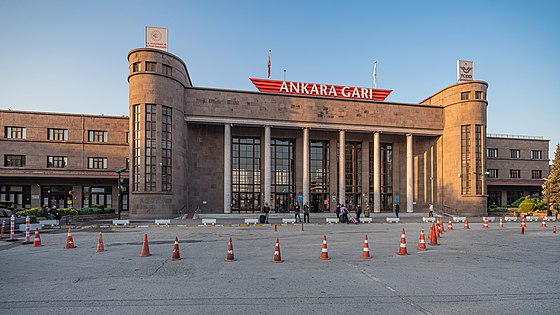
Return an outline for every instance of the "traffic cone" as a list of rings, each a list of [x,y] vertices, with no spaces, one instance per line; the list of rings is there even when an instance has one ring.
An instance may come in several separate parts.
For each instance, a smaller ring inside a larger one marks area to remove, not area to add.
[[[228,246],[226,260],[227,261],[232,262],[230,261],[235,261],[233,249],[232,241],[231,237],[228,242]]]
[[[320,259],[327,260],[331,259],[329,258],[327,244],[326,235],[324,235],[324,237],[322,245],[322,250],[321,254]]]
[[[181,260],[182,258],[180,256],[179,250],[179,246],[178,237],[175,238],[174,245],[171,260],[175,261],[177,260]]]
[[[500,218],[499,227],[502,228],[503,228],[503,222],[502,218]]]
[[[434,225],[435,235],[436,239],[441,238],[440,230],[438,225]]]
[[[450,220],[449,219],[448,224],[447,230],[450,231],[448,230],[453,230],[452,221]]]
[[[0,238],[5,238],[4,233],[5,235],[5,221],[7,220],[2,220],[2,224],[1,229]]]
[[[522,235],[525,234],[525,227],[521,227],[521,233]]]
[[[468,216],[465,221],[464,228],[465,229],[470,229],[468,221]]]
[[[488,219],[485,217],[483,221],[484,221],[483,226],[484,229],[488,229],[489,228],[488,223]]]
[[[443,218],[439,218],[440,222],[440,234],[443,234],[445,231],[443,222]]]
[[[420,250],[425,250],[427,249],[426,246],[424,231],[424,230],[423,226],[421,229],[419,243],[417,249]]]
[[[554,226],[553,229],[553,234],[556,234],[556,226]]]
[[[276,241],[274,255],[274,262],[277,263],[281,263],[284,261],[281,259],[281,255],[279,241],[277,237]]]
[[[66,244],[65,248],[67,249],[74,248],[76,247],[73,240],[71,233],[71,229],[69,227],[67,237]]]
[[[301,229],[302,233],[304,230],[304,226],[305,225],[301,224]]]
[[[144,234],[144,237],[142,249],[139,255],[141,257],[146,257],[151,256],[151,254],[149,248],[148,242],[148,238],[147,234]]]
[[[545,218],[543,217],[541,225],[542,228],[546,228],[547,227],[546,224]]]
[[[428,243],[432,246],[438,246],[436,234],[436,229],[433,223],[432,226],[430,228],[430,236],[429,234],[430,243]]]
[[[368,240],[368,236],[366,235],[364,240],[364,244],[363,251],[361,258],[369,259],[373,258],[370,255]]]
[[[401,240],[399,250],[400,251],[396,253],[399,255],[408,255],[406,246],[406,242],[405,231],[403,227],[402,231]]]
[[[524,228],[526,227],[525,219],[523,217],[522,220],[521,227]]]
[[[43,246],[41,242],[41,241],[38,228],[37,227],[35,232],[34,239],[33,247],[38,247]]]
[[[98,243],[97,247],[96,252],[102,252],[106,251],[104,249],[104,245],[103,241],[102,232],[99,233]]]
[[[21,243],[23,244],[31,244],[33,243],[30,238],[30,218],[28,215],[26,218],[26,226],[25,237],[25,241]]]

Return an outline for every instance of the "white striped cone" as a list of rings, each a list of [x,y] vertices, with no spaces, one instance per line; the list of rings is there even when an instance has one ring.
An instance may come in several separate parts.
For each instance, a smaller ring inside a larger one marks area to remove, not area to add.
[[[546,222],[544,217],[543,216],[541,227],[546,228]]]
[[[403,227],[402,231],[401,240],[399,250],[400,251],[396,253],[399,255],[408,255],[406,246],[406,242],[405,231]]]
[[[28,216],[26,216],[26,231],[25,242],[27,243],[31,243],[30,236],[30,217]]]
[[[503,228],[503,221],[501,217],[500,220],[499,227],[502,228]]]
[[[366,235],[364,240],[364,244],[363,251],[361,258],[369,259],[373,258],[370,255],[369,247],[368,236]]]
[[[322,249],[320,259],[325,260],[329,260],[330,258],[329,259],[327,244],[326,235],[324,235],[324,238],[322,244]]]
[[[453,230],[452,221],[450,220],[449,219],[448,224],[447,230]]]
[[[483,228],[487,229],[489,228],[488,223],[488,219],[486,218],[484,218]]]

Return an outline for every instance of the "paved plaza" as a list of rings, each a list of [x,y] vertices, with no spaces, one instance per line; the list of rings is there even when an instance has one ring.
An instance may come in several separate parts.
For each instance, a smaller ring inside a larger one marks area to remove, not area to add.
[[[477,221],[467,231],[458,223],[453,231],[446,231],[439,240],[440,246],[429,246],[427,251],[417,251],[420,228],[424,227],[428,233],[429,225],[418,223],[341,225],[307,224],[302,232],[301,225],[279,226],[277,233],[271,225],[244,227],[225,226],[207,227],[163,227],[102,229],[106,252],[96,253],[99,229],[92,228],[72,231],[76,249],[64,249],[66,234],[64,230],[45,230],[41,235],[43,248],[0,241],[0,256],[2,292],[0,299],[0,313],[5,314],[128,314],[132,313],[221,314],[227,313],[274,314],[373,314],[560,314],[559,288],[560,234],[552,234],[554,222],[543,228],[537,223],[529,223],[524,235],[520,233],[519,223],[507,223],[502,230],[493,222],[487,230]],[[144,233],[148,234],[152,257],[139,257]],[[403,227],[406,231],[408,256],[397,256]],[[323,235],[327,236],[330,260],[319,260]],[[181,261],[170,260],[175,236],[179,237]],[[363,238],[368,234],[372,260],[362,259]],[[226,262],[227,240],[232,237],[236,262]],[[283,263],[273,263],[275,238],[279,239]]]

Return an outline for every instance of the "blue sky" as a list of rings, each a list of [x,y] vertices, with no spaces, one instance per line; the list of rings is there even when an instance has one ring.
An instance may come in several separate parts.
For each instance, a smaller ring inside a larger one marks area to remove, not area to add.
[[[169,51],[186,61],[194,86],[255,91],[248,77],[266,77],[267,50],[272,49],[272,78],[281,79],[286,68],[288,80],[358,86],[371,86],[373,61],[378,60],[378,88],[394,89],[387,101],[416,103],[456,81],[456,59],[475,60],[475,78],[489,82],[488,132],[527,135],[541,135],[551,140],[552,151],[560,140],[560,99],[556,93],[560,88],[560,17],[560,1],[218,1],[0,1],[0,26],[3,31],[0,53],[0,108],[63,112],[121,115],[128,115],[127,52],[144,45],[144,26],[149,25],[169,28]]]

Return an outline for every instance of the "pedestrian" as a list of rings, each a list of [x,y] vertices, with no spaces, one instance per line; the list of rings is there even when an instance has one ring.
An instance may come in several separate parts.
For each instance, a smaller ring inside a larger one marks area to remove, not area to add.
[[[342,216],[341,214],[342,220],[341,218],[341,223],[345,223],[349,224],[350,223],[349,216],[349,212],[347,207],[343,204],[341,206],[341,210]]]
[[[399,217],[399,213],[400,207],[398,203],[396,203],[395,206],[395,214],[397,218]]]
[[[429,207],[429,217],[433,217],[433,211],[434,209],[433,204],[430,204]]]
[[[265,223],[268,224],[269,222],[269,217],[270,209],[271,211],[269,204],[268,206],[268,202],[265,202],[265,204],[262,210],[262,211],[265,215],[266,216]]]
[[[297,222],[301,223],[301,217],[300,215],[301,211],[300,207],[299,202],[296,202],[294,209],[296,224]]]
[[[303,208],[304,212],[304,223],[310,223],[310,207],[308,202],[306,202]]]
[[[335,211],[335,212],[337,216],[337,218],[339,218],[340,220],[341,206],[340,204],[337,204]]]
[[[356,218],[359,224],[360,221],[360,217],[362,210],[360,205],[359,203],[356,207],[355,211],[356,215]]]
[[[367,219],[368,218],[370,217],[370,213],[369,204],[366,204],[366,207],[364,211],[364,215]]]

